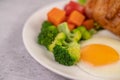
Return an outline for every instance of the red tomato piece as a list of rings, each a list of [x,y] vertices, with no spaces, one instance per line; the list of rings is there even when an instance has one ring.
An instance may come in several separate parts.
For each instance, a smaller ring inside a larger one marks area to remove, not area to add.
[[[92,29],[94,26],[94,20],[92,19],[87,19],[89,20],[85,20],[83,23],[83,24],[86,28],[88,30]]]
[[[73,1],[69,1],[71,2],[67,4],[64,9],[66,11],[66,15],[69,16],[71,13],[72,12],[75,10],[79,11],[79,12],[84,14],[85,12],[85,7],[80,5],[79,3]]]

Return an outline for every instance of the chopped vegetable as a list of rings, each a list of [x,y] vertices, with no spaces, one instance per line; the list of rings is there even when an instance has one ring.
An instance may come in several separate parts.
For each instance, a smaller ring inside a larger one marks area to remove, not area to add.
[[[53,51],[53,47],[54,49],[55,45],[62,45],[66,38],[66,35],[62,32],[60,33],[56,36],[54,42],[53,40],[52,44],[49,45],[49,49],[52,53]]]
[[[91,36],[90,32],[88,32],[87,30],[83,32],[82,37],[83,40],[87,40],[91,38]]]
[[[38,43],[41,45],[45,46],[49,51],[53,52],[54,57],[57,62],[64,65],[69,66],[71,66],[75,64],[79,61],[81,56],[79,55],[81,54],[80,50],[80,46],[79,42],[83,40],[87,40],[88,39],[99,30],[101,29],[101,26],[92,19],[88,19],[85,14],[84,16],[85,11],[85,7],[80,5],[84,5],[86,2],[86,0],[78,0],[79,2],[79,3],[72,1],[65,6],[64,10],[62,10],[58,8],[54,8],[48,12],[47,17],[48,17],[48,21],[44,21],[42,25],[41,31],[38,36]]]
[[[54,25],[52,23],[48,21],[44,21],[42,24],[42,26],[41,31],[42,31],[50,26]]]
[[[92,36],[93,34],[97,33],[97,30],[93,29],[90,29],[89,31]]]
[[[81,33],[82,34],[84,34],[82,33],[86,31],[86,30],[85,26],[79,26],[78,29]]]
[[[66,43],[66,45],[55,45],[54,50],[53,51],[55,60],[61,64],[68,66],[71,66],[77,63],[80,59],[80,45],[76,42],[72,42],[70,43]]]
[[[77,29],[71,32],[70,31],[66,22],[63,23],[59,25],[58,26],[58,31],[60,32],[64,32],[66,35],[69,41],[74,41],[78,42],[81,38],[81,32],[78,30]]]
[[[55,26],[51,26],[45,25],[46,26],[42,26],[41,32],[39,34],[38,39],[38,43],[46,47],[47,49],[48,47],[52,42],[58,33],[58,31],[56,27]],[[46,23],[45,21],[44,23]]]
[[[85,13],[85,7],[82,6],[78,3],[73,1],[69,1],[71,2],[69,3],[65,6],[66,15],[68,16],[75,10],[79,11],[81,13]]]
[[[70,23],[68,23],[69,30],[72,31],[74,29],[75,29],[76,26],[74,24]]]
[[[85,20],[83,23],[83,24],[86,28],[88,30],[92,29],[94,26],[94,20],[92,19],[87,19],[89,20]]]
[[[70,30],[69,30],[67,22],[66,22],[59,24],[58,27],[57,27],[59,32],[63,32],[67,35],[71,34],[70,33]]]
[[[77,11],[73,11],[70,15],[68,19],[68,22],[76,25],[79,26],[82,24],[85,19],[85,16],[79,12]]]
[[[66,16],[66,14],[64,10],[61,10],[57,8],[53,8],[49,13],[48,11],[48,20],[53,23],[53,24],[57,26],[59,24],[65,20]]]
[[[59,35],[57,35],[52,43],[52,44],[49,45],[49,50],[53,52],[55,60],[61,64],[68,66],[70,66],[76,64],[80,59],[80,45],[75,41],[67,42],[66,40],[67,38],[65,33],[61,32],[59,33],[57,34]]]
[[[80,41],[80,40],[82,36],[81,32],[76,28],[76,29],[72,31],[74,32],[70,33],[72,34],[67,36],[71,36],[68,38],[72,41],[76,41],[76,42]]]
[[[82,37],[83,40],[87,40],[87,39],[91,38],[92,34],[84,27],[86,26],[81,26],[77,28],[81,33]]]
[[[87,1],[88,0],[78,0],[78,1],[81,5],[85,5]]]

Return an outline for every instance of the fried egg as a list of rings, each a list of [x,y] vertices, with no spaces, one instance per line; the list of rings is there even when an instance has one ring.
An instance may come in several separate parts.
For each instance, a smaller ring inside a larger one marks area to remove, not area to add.
[[[109,37],[102,36],[98,37],[100,36],[95,37],[97,36],[93,37],[90,39],[81,43],[81,61],[77,64],[79,68],[80,68],[84,71],[90,74],[98,77],[109,78],[109,80],[116,79],[120,80],[120,41],[116,39]]]

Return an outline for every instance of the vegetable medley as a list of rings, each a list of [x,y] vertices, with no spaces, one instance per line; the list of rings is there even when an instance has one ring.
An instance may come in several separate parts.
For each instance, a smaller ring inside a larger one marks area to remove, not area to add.
[[[85,11],[85,7],[79,3],[78,2],[70,1],[69,3],[65,5],[64,9],[62,10],[56,7],[49,11],[48,10],[47,18],[48,16],[48,20],[44,21],[42,24],[41,32],[39,33],[38,38],[38,43],[41,45],[45,46],[47,49],[47,50],[51,51],[54,55],[55,60],[59,63],[64,65],[69,66],[76,64],[79,60],[80,62],[80,46],[79,42],[85,40],[89,39],[94,34],[100,29],[100,25],[96,23],[93,19],[90,19],[86,16]],[[82,0],[78,0],[80,1]]]

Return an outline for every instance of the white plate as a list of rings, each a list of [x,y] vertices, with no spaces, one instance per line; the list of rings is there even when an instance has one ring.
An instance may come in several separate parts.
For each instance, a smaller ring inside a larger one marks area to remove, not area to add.
[[[26,23],[23,30],[23,40],[26,48],[33,58],[37,61],[42,65],[48,69],[58,74],[71,79],[80,80],[105,80],[107,79],[102,79],[92,76],[89,74],[85,72],[81,69],[76,66],[73,66],[69,67],[58,64],[54,59],[53,54],[48,51],[47,50],[47,49],[42,46],[41,47],[38,43],[37,45],[37,37],[40,31],[41,23],[45,20],[47,19],[46,15],[48,11],[52,9],[54,7],[63,8],[65,5],[69,0],[65,0],[64,2],[58,2],[43,8],[39,10],[30,17],[29,19]]]

